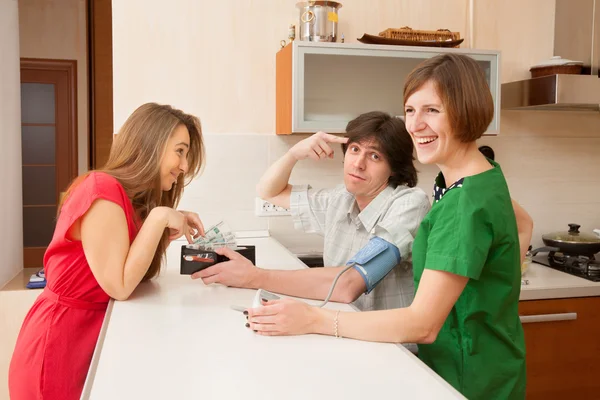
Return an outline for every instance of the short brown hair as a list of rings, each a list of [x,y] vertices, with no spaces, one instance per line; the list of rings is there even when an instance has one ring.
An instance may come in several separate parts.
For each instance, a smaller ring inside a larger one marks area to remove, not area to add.
[[[346,129],[346,135],[349,139],[347,143],[342,145],[344,155],[350,143],[360,143],[370,140],[374,140],[377,144],[382,154],[390,166],[393,175],[388,179],[388,184],[395,188],[399,185],[405,185],[409,187],[414,187],[417,183],[417,172],[413,162],[414,158],[413,154],[414,146],[411,138],[405,127],[404,121],[399,118],[393,117],[386,113],[377,111],[362,114],[348,123]]]
[[[404,102],[427,82],[432,81],[435,85],[445,107],[454,133],[461,142],[471,142],[477,140],[487,129],[493,119],[494,111],[493,99],[482,69],[475,60],[468,56],[456,54],[444,54],[436,56],[421,63],[409,75],[404,86]]]

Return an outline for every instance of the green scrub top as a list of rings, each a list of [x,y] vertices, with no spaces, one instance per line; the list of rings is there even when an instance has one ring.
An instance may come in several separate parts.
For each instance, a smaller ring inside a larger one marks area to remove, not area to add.
[[[438,374],[469,399],[523,399],[525,395],[526,376],[524,335],[518,314],[518,306],[521,282],[519,244],[515,215],[506,181],[499,165],[490,160],[494,168],[473,176],[466,177],[447,188],[442,173],[437,176],[432,209],[421,224],[413,245],[413,261],[415,288],[418,293],[420,280],[425,269],[444,271],[469,278],[468,283],[449,314],[434,343],[419,346],[419,357]]]

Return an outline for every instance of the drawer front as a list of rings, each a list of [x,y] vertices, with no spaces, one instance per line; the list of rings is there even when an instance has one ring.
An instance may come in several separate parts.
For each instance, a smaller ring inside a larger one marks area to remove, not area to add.
[[[520,315],[525,334],[527,357],[527,399],[563,399],[567,398],[586,399],[597,399],[600,393],[600,381],[597,377],[597,369],[600,364],[600,297],[552,300],[524,301],[519,304]]]

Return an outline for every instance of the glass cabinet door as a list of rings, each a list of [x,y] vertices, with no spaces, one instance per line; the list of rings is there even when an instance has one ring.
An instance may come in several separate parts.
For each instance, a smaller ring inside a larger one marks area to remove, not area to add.
[[[294,60],[292,94],[293,99],[292,128],[293,132],[313,132],[324,130],[333,133],[344,133],[347,122],[364,112],[373,111],[383,111],[395,116],[403,116],[403,92],[404,82],[409,73],[421,62],[445,51],[457,51],[470,56],[478,61],[484,71],[494,100],[495,115],[487,133],[497,133],[499,117],[499,81],[498,77],[499,53],[473,50],[415,48],[402,46],[356,45],[300,43],[294,49]]]

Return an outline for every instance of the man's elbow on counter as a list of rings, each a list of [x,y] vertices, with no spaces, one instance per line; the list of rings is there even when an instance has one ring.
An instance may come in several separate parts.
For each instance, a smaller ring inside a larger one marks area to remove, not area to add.
[[[351,276],[345,277],[341,276],[339,284],[339,291],[336,290],[337,293],[335,293],[337,298],[335,301],[348,304],[356,301],[365,291],[366,289],[363,278],[357,273],[358,276],[353,277]]]
[[[340,294],[339,302],[347,304],[351,303],[355,301],[359,298],[362,293],[363,292],[359,292],[348,290],[346,290],[341,293]]]

